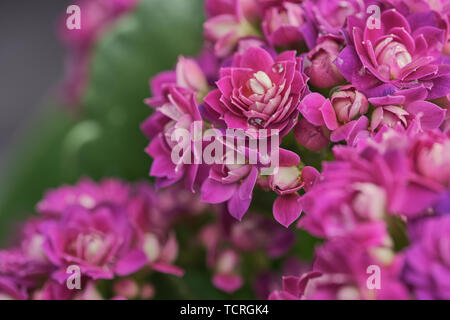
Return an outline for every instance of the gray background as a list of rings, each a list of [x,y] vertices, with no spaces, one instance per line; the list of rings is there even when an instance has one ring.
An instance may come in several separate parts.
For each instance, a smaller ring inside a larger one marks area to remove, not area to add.
[[[57,21],[71,2],[67,0],[0,0],[0,174],[6,157],[16,141],[48,97],[52,94],[63,74],[64,58],[64,49],[57,39]]]

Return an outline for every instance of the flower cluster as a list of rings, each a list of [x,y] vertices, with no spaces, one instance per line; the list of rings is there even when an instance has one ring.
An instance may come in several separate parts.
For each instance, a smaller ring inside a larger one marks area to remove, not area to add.
[[[449,234],[448,227],[449,199],[450,137],[437,131],[426,131],[420,134],[397,129],[385,128],[374,137],[360,141],[356,147],[337,145],[334,149],[335,160],[325,164],[320,180],[313,189],[301,199],[305,214],[298,225],[317,237],[326,239],[326,243],[316,251],[316,258],[312,271],[300,277],[285,277],[283,290],[272,293],[271,299],[407,299],[412,296],[421,299],[448,299],[449,264],[448,259],[450,252],[447,247]],[[367,283],[371,268],[376,268],[380,275],[380,287],[375,290]]]
[[[202,264],[211,275],[211,284],[223,292],[231,293],[241,288],[249,279],[244,279],[241,259],[246,255],[262,255],[269,265],[271,259],[284,259],[295,242],[295,235],[272,220],[253,213],[245,222],[240,223],[231,217],[224,205],[218,211],[205,205],[179,184],[158,193],[150,183],[127,184],[118,180],[109,179],[96,183],[88,179],[83,179],[74,186],[64,186],[48,192],[35,208],[39,215],[28,220],[22,228],[21,235],[14,246],[6,250],[0,250],[0,299],[90,300],[95,299],[152,299],[158,292],[151,280],[155,274],[166,274],[180,278],[188,271],[175,264],[180,252],[184,252],[189,256],[200,250],[206,253],[206,260]],[[203,221],[196,227],[190,226],[192,241],[187,243],[177,241],[178,228],[186,232],[186,225],[196,220]],[[109,282],[112,292],[105,293],[103,289]]]
[[[130,276],[139,272],[146,274],[152,270],[181,276],[185,272],[174,264],[178,253],[178,245],[172,225],[181,213],[191,214],[187,208],[197,211],[203,207],[196,207],[192,197],[183,197],[183,190],[179,190],[177,199],[173,203],[173,197],[167,194],[156,195],[154,188],[146,183],[131,185],[115,180],[105,180],[98,184],[85,178],[74,186],[65,186],[48,192],[44,198],[37,206],[38,217],[30,219],[23,228],[21,237],[16,246],[8,250],[0,251],[0,294],[3,298],[26,299],[87,299],[100,298],[95,286],[100,280],[109,280]],[[66,284],[73,272],[72,267],[76,267],[79,273],[82,290],[70,290]],[[139,288],[139,296],[149,289]],[[123,296],[119,289],[118,296]]]
[[[194,259],[184,259],[183,269],[174,263],[179,251],[186,254],[199,247],[206,251],[206,260],[201,263],[216,288],[231,294],[251,282],[258,297],[277,299],[450,299],[450,113],[450,8],[447,0],[205,0],[204,46],[197,57],[179,56],[174,69],[159,73],[150,80],[151,97],[144,100],[153,112],[140,126],[149,143],[145,150],[152,160],[150,175],[156,184],[127,184],[111,179],[98,184],[87,180],[49,192],[37,206],[39,217],[27,222],[17,248],[0,252],[0,297],[45,299],[98,298],[97,283],[107,280],[113,282],[111,298],[148,298],[154,294],[153,286],[136,281],[153,271],[181,276]],[[70,36],[76,48],[75,58],[85,61],[93,41],[106,23],[134,6],[136,1],[92,1],[92,5],[105,5],[104,16],[89,21],[87,30]],[[299,260],[295,236],[305,233],[316,242],[313,262]],[[75,293],[62,286],[70,275],[66,272],[73,264],[80,268],[84,290]],[[178,250],[177,230],[184,230],[190,241],[180,241],[184,250]],[[86,68],[77,64],[76,71],[84,74]]]
[[[239,0],[232,1],[208,0],[206,4],[205,43],[202,54],[197,58],[180,57],[175,70],[160,73],[151,82],[152,97],[146,101],[155,111],[142,127],[151,141],[147,151],[154,160],[150,174],[164,187],[183,180],[191,191],[200,190],[202,202],[215,204],[226,203],[227,211],[242,224],[249,223],[243,215],[260,201],[256,189],[277,194],[272,209],[274,218],[286,228],[305,213],[296,226],[327,242],[316,250],[315,262],[309,272],[284,277],[282,285],[269,296],[274,299],[372,299],[449,298],[449,273],[447,239],[448,231],[445,213],[449,213],[449,161],[448,114],[450,83],[450,59],[447,55],[450,36],[449,11],[445,1],[403,1]],[[219,269],[214,283],[231,291],[242,282],[233,271],[239,260],[233,251],[224,251],[212,263]],[[178,142],[177,128],[185,128],[193,138],[175,163],[171,155]],[[269,145],[277,150],[279,160],[274,163],[273,154],[254,147],[250,143],[275,136]],[[182,159],[200,159],[205,151],[214,148],[214,161],[189,163]],[[210,251],[219,240],[215,232],[205,234],[216,238],[207,241]],[[242,147],[236,146],[236,139],[229,132],[241,132]],[[241,162],[226,157],[230,151],[238,151]],[[227,261],[227,268],[217,267],[222,259]],[[275,166],[275,170],[265,175],[268,166]],[[376,281],[367,280],[373,270]]]

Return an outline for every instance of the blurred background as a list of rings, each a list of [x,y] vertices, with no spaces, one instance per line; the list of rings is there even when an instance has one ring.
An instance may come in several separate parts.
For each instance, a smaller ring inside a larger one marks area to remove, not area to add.
[[[5,159],[8,155],[8,151],[33,118],[37,115],[38,109],[43,107],[52,94],[63,74],[64,54],[64,49],[57,38],[56,22],[69,4],[69,0],[52,0],[38,1],[16,0],[1,0],[0,5],[0,68],[2,75],[0,79],[0,108],[1,112],[0,121],[0,175],[3,175]]]
[[[70,4],[80,4],[82,21],[84,9],[93,3],[89,0],[74,1],[58,0],[33,1],[17,0],[1,0],[0,5],[0,98],[0,244],[12,238],[20,222],[34,213],[34,207],[43,196],[46,190],[66,184],[72,184],[84,177],[100,180],[106,177],[114,177],[130,181],[147,179],[151,159],[143,152],[148,142],[141,132],[140,125],[151,112],[142,100],[150,96],[148,80],[160,71],[173,68],[179,54],[195,56],[202,47],[203,0],[139,0],[136,6],[119,17],[114,16],[89,48],[84,89],[78,101],[69,105],[61,97],[61,81],[67,77],[67,64],[69,56],[80,49],[76,43],[68,50],[60,41],[58,35],[61,19],[68,16],[65,11]]]

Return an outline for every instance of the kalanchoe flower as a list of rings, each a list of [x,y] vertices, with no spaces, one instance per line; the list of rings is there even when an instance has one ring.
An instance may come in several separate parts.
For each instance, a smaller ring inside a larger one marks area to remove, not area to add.
[[[361,0],[348,0],[344,1],[338,0],[305,0],[304,6],[314,20],[315,23],[320,32],[330,33],[335,35],[339,34],[340,30],[344,27],[349,16],[358,15],[365,11],[365,3]]]
[[[269,187],[279,195],[275,201],[273,207],[273,214],[275,219],[281,224],[286,227],[293,223],[300,215],[302,211],[302,207],[300,201],[300,196],[297,191],[298,191],[302,188],[309,189],[314,185],[320,173],[314,167],[304,167],[301,171],[299,168],[300,162],[300,158],[294,153],[287,152],[282,150],[280,157],[280,166],[273,175],[270,175],[268,179]]]
[[[449,248],[450,236],[450,216],[446,215],[441,217],[423,219],[413,224],[412,228],[415,230],[411,232],[411,246],[406,249],[405,257],[406,259],[403,277],[405,281],[411,288],[416,298],[428,300],[433,299],[450,299],[450,252]]]
[[[297,121],[298,113],[297,106],[307,89],[306,76],[300,72],[301,60],[295,57],[295,51],[286,51],[274,59],[265,50],[258,47],[251,47],[245,53],[236,55],[231,67],[221,69],[221,78],[217,83],[218,88],[209,93],[205,100],[207,106],[218,115],[218,119],[225,121],[228,128],[239,129],[276,129],[280,131],[280,136],[287,134]]]
[[[97,184],[89,179],[85,178],[80,180],[75,186],[65,185],[53,190],[48,191],[43,198],[37,205],[37,212],[45,216],[52,217],[58,217],[62,216],[66,209],[75,206],[87,209],[91,209],[104,203],[108,203],[121,206],[126,204],[131,191],[129,185],[120,181],[111,179],[106,179]]]
[[[418,192],[414,192],[414,188],[408,191],[410,173],[411,169],[408,158],[408,138],[403,134],[396,134],[392,129],[390,139],[388,133],[384,132],[385,139],[379,144],[370,139],[361,141],[357,147],[336,146],[334,149],[335,161],[323,164],[323,173],[317,184],[303,196],[301,201],[305,215],[298,224],[314,235],[319,237],[332,238],[346,236],[357,239],[362,243],[375,244],[389,244],[390,240],[386,230],[385,218],[391,213],[405,214],[409,212],[407,206],[422,208],[428,204],[428,200],[417,196]]]
[[[210,171],[209,176],[204,182],[201,189],[202,201],[209,203],[220,203],[227,202],[227,206],[230,214],[240,221],[248,209],[252,200],[252,194],[258,175],[258,169],[256,166],[247,164],[213,164]]]
[[[262,27],[267,41],[273,46],[292,47],[296,48],[301,47],[305,42],[308,47],[313,47],[316,39],[316,32],[312,23],[308,19],[303,8],[300,4],[287,1],[283,1],[279,6],[274,6],[266,10],[265,11]]]
[[[133,248],[133,230],[126,216],[119,210],[105,206],[90,210],[74,207],[67,210],[60,220],[48,221],[43,227],[43,233],[45,237],[44,248],[46,254],[49,259],[58,269],[52,276],[62,284],[68,276],[66,272],[67,267],[74,264],[79,266],[82,274],[93,279],[111,279],[116,275],[127,275],[138,270],[145,264],[144,255],[141,250]]]
[[[291,248],[295,240],[293,232],[282,227],[272,220],[254,213],[247,215],[245,219],[240,222],[232,218],[224,206],[220,213],[220,218],[213,223],[203,228],[199,236],[200,242],[204,245],[207,250],[207,265],[213,272],[212,282],[219,289],[229,293],[233,292],[238,289],[243,285],[244,279],[240,272],[240,263],[242,255],[254,252],[262,251],[271,258],[280,258]]]
[[[369,102],[376,107],[371,116],[371,130],[376,130],[379,126],[384,125],[391,127],[395,127],[399,124],[407,129],[413,120],[417,118],[420,125],[423,130],[434,129],[439,128],[445,117],[445,110],[430,102],[424,101],[427,95],[426,89],[422,87],[410,89],[395,92],[394,94],[382,97],[377,97],[369,98]]]
[[[223,58],[231,54],[240,39],[247,37],[259,37],[261,33],[258,27],[258,22],[260,13],[255,0],[235,0],[231,1],[221,0],[207,0],[205,5],[208,18],[204,25],[205,34],[205,38],[213,43],[215,54],[219,57]]]
[[[184,180],[187,188],[193,191],[196,183],[197,174],[199,169],[199,159],[201,150],[198,150],[195,143],[199,141],[201,146],[201,139],[202,127],[202,121],[194,93],[193,91],[175,86],[169,86],[166,93],[167,103],[157,108],[157,111],[144,123],[142,128],[151,140],[146,152],[154,159],[149,175],[157,177],[157,185],[161,187],[166,187],[172,185],[180,180]],[[172,159],[173,153],[173,148],[179,144],[177,140],[173,136],[177,129],[186,129],[190,134],[190,142],[179,151],[183,153],[178,155],[178,159]]]
[[[307,121],[315,128],[322,127],[322,132],[330,132],[330,140],[334,142],[345,140],[349,145],[353,145],[358,139],[360,135],[364,135],[368,125],[368,117],[362,116],[354,120],[343,123],[337,119],[343,120],[352,119],[348,116],[356,117],[359,113],[363,113],[368,110],[368,105],[367,101],[363,95],[356,91],[352,91],[350,87],[343,87],[348,92],[337,92],[332,95],[333,103],[318,93],[311,93],[304,98],[300,104],[300,111]],[[300,138],[299,129],[295,131]],[[297,136],[297,140],[301,145],[302,143]],[[347,100],[344,100],[347,94],[349,96]],[[348,110],[349,106],[354,109]],[[308,130],[308,125],[305,129]]]
[[[319,151],[323,149],[329,145],[330,130],[323,126],[315,126],[306,119],[302,117],[298,122],[294,128],[294,132],[295,138],[298,143],[303,146],[309,150],[314,151]]]
[[[305,292],[307,299],[357,300],[361,299],[370,300],[378,299],[383,300],[409,299],[407,290],[400,280],[400,274],[403,263],[403,256],[396,254],[390,249],[382,247],[367,247],[347,239],[340,239],[335,241],[331,241],[316,250],[316,258],[313,268],[313,272],[317,272],[323,275],[308,281]],[[374,269],[369,268],[374,266],[378,267],[379,285],[378,289],[375,279],[370,279],[370,275],[375,273]]]
[[[363,115],[367,113],[369,108],[368,101],[364,94],[355,89],[352,85],[348,85],[340,87],[331,94],[330,100],[337,117],[338,122],[344,124],[356,119],[358,116]]]
[[[370,96],[381,96],[392,93],[400,89],[406,89],[424,85],[428,92],[427,99],[434,99],[446,95],[449,90],[450,67],[442,63],[440,58],[445,41],[445,24],[438,14],[431,11],[423,12],[405,16],[395,9],[382,11],[379,22],[381,26],[372,25],[367,17],[361,18],[349,17],[348,28],[350,43],[341,53],[336,61],[337,66],[346,79],[358,89]]]
[[[343,42],[338,36],[326,35],[320,37],[317,41],[317,45],[306,55],[305,64],[305,72],[310,78],[310,83],[317,88],[329,88],[344,82],[344,78],[341,74],[335,63],[335,61],[339,54]]]
[[[436,190],[444,190],[450,188],[450,137],[435,131],[429,131],[424,134],[416,136],[414,140],[413,140],[411,152],[414,168],[414,172],[420,176],[420,181],[428,185]]]
[[[282,290],[274,290],[269,296],[268,300],[300,300],[305,299],[305,291],[309,281],[313,279],[321,276],[322,274],[318,272],[309,272],[304,274],[300,277],[296,276],[282,276]]]
[[[215,61],[209,61],[212,59],[206,50],[200,57],[198,61],[192,58],[181,56],[179,56],[175,69],[170,71],[164,71],[155,76],[150,82],[150,86],[152,97],[145,100],[148,105],[154,108],[158,108],[170,102],[168,96],[168,92],[169,88],[175,86],[181,88],[188,89],[194,93],[199,103],[209,90],[206,73],[212,73],[210,64],[215,65]]]

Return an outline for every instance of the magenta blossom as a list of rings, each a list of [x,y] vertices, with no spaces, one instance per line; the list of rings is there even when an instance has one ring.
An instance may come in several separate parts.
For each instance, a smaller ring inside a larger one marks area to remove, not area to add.
[[[213,164],[210,170],[209,176],[204,182],[201,189],[202,197],[202,201],[209,203],[220,203],[227,202],[227,206],[230,214],[240,221],[247,211],[251,202],[253,189],[256,183],[259,171],[257,167],[253,165],[243,164],[228,165],[226,164]]]
[[[121,206],[126,204],[131,191],[129,185],[120,181],[111,179],[106,179],[97,184],[91,180],[86,178],[81,180],[75,186],[65,185],[53,190],[48,191],[43,198],[37,205],[37,210],[40,214],[51,217],[60,217],[64,213],[66,209],[75,206],[87,209],[91,209],[102,204],[107,203]]]
[[[298,191],[303,188],[307,191],[313,187],[320,173],[315,168],[306,166],[302,169],[299,168],[300,164],[300,159],[296,154],[283,151],[280,156],[280,167],[275,170],[275,173],[269,176],[268,180],[270,188],[278,194],[278,196],[273,205],[273,214],[275,219],[282,225],[287,227],[295,221],[300,215],[302,211],[302,208]]]
[[[196,159],[200,156],[195,150],[194,139],[200,139],[201,137],[196,138],[195,132],[202,133],[201,123],[201,118],[194,92],[190,90],[175,86],[165,87],[167,102],[157,108],[156,112],[143,124],[143,129],[151,140],[151,141],[146,151],[153,159],[150,175],[157,177],[157,185],[161,187],[166,187],[175,183],[183,179],[185,181],[187,188],[193,191],[197,176],[200,161]],[[190,140],[187,145],[182,148],[182,152],[176,162],[172,158],[172,154],[173,148],[179,144],[175,136],[172,136],[176,130],[182,128],[190,132]],[[195,124],[201,124],[197,128]]]
[[[46,255],[52,263],[58,268],[52,276],[59,282],[64,282],[68,276],[65,269],[71,265],[77,265],[83,275],[94,279],[111,279],[116,275],[127,275],[140,269],[145,263],[143,251],[133,248],[133,230],[126,217],[120,209],[105,206],[90,210],[77,207],[69,208],[59,220],[49,221],[43,225],[43,233],[45,237],[44,248]]]
[[[345,26],[347,18],[350,16],[361,14],[365,9],[365,2],[361,0],[348,0],[344,1],[340,0],[305,0],[304,6],[312,17],[318,29],[323,32],[334,34],[339,34],[339,31]]]
[[[320,37],[317,41],[317,45],[306,55],[305,64],[305,73],[310,77],[310,81],[312,85],[318,88],[328,88],[344,82],[344,78],[336,66],[335,61],[339,54],[342,45],[342,41],[338,36],[326,35]]]
[[[329,145],[330,130],[323,126],[315,126],[308,121],[308,120],[304,118],[300,118],[298,122],[294,128],[294,132],[295,138],[298,143],[303,146],[309,150],[314,151],[319,151],[323,149]]]
[[[420,221],[413,225],[414,232],[411,235],[411,246],[406,249],[406,262],[404,270],[404,280],[411,288],[417,299],[423,299],[427,300],[434,299],[442,299],[446,300],[450,299],[450,251],[449,247],[450,239],[450,216],[446,215],[438,218],[427,218]]]
[[[295,3],[288,1],[284,1],[278,6],[273,6],[265,11],[262,27],[267,41],[273,46],[282,46],[301,47],[305,42],[307,46],[312,48],[314,46],[316,38],[316,32],[312,23],[308,19],[303,8],[299,3]]]
[[[214,52],[218,57],[223,58],[231,54],[240,39],[247,37],[258,37],[262,34],[258,27],[258,22],[260,14],[257,4],[257,0],[207,0],[205,5],[208,18],[204,25],[205,37],[214,44]]]
[[[337,66],[346,79],[358,89],[370,96],[383,96],[399,90],[423,86],[428,90],[428,99],[440,98],[449,92],[450,66],[441,63],[440,59],[445,40],[445,25],[440,17],[432,11],[418,13],[405,16],[395,9],[382,11],[380,21],[371,21],[368,17],[358,18],[353,16],[348,19],[348,28],[350,43],[341,53],[336,61]],[[380,24],[378,29],[376,22]]]
[[[358,300],[374,300],[378,299],[383,300],[403,300],[409,298],[408,292],[400,280],[400,274],[403,264],[403,257],[400,255],[395,255],[391,249],[383,247],[374,247],[368,248],[357,243],[344,239],[334,241],[330,241],[316,251],[316,258],[313,268],[313,272],[317,272],[322,274],[322,276],[309,281],[305,289],[307,299]],[[368,278],[378,271],[379,280],[379,286],[377,289],[377,280]]]
[[[217,84],[218,88],[209,93],[205,100],[208,107],[217,113],[219,119],[225,121],[228,128],[239,129],[276,129],[280,131],[280,136],[287,134],[297,121],[298,113],[298,103],[307,90],[306,76],[300,72],[301,60],[295,57],[295,51],[286,51],[274,59],[265,50],[258,47],[251,47],[245,53],[236,55],[231,67],[221,69],[221,77]]]
[[[409,127],[413,119],[417,119],[422,129],[426,130],[439,128],[445,117],[445,110],[434,104],[423,100],[427,97],[427,90],[422,87],[404,90],[395,92],[394,94],[383,97],[377,97],[369,98],[369,102],[376,107],[371,117],[371,130],[376,130],[379,126],[384,125],[391,127],[395,127],[399,124],[405,128]]]
[[[332,102],[318,93],[311,93],[304,98],[301,103],[299,108],[301,113],[312,126],[305,126],[304,130],[308,130],[314,132],[314,128],[323,127],[326,132],[330,132],[330,141],[336,142],[346,140],[349,145],[353,145],[357,140],[359,135],[366,133],[362,132],[368,128],[368,119],[364,116],[357,117],[358,115],[363,114],[368,111],[368,106],[367,99],[357,91],[352,91],[351,87],[344,87],[344,91],[339,91],[332,95]],[[303,141],[297,139],[301,145]]]

